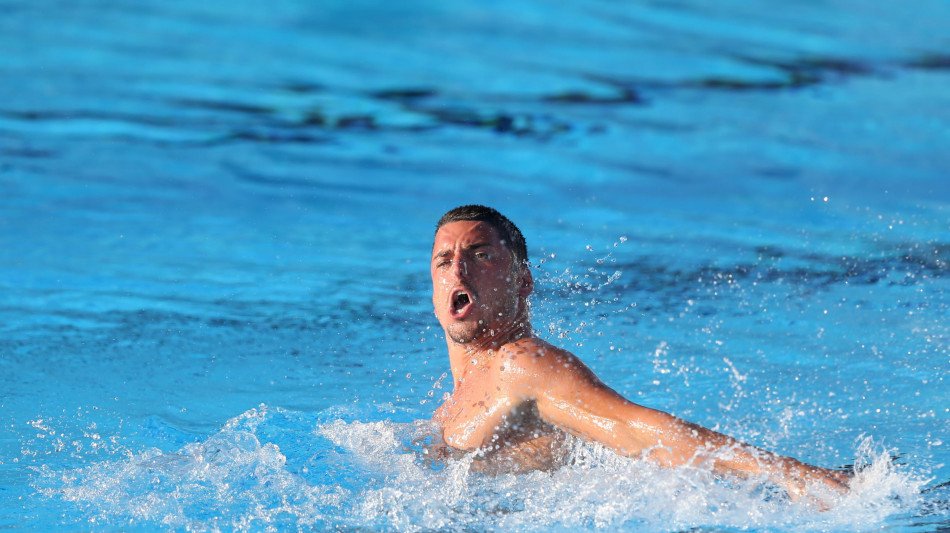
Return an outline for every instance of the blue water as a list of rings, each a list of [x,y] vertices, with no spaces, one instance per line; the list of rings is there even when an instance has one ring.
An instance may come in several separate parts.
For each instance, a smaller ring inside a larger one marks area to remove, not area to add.
[[[304,2],[93,1],[0,2],[0,528],[54,531],[154,531],[311,530],[936,531],[950,529],[950,90],[950,4],[943,1],[641,2]],[[577,353],[612,387],[635,400],[775,451],[826,466],[859,466],[854,491],[826,512],[791,502],[753,483],[713,479],[706,471],[662,470],[577,442],[572,464],[554,472],[488,478],[467,472],[469,459],[433,464],[422,452],[431,413],[451,385],[442,337],[429,303],[428,257],[435,220],[450,207],[473,202],[495,205],[523,228],[535,266],[534,324],[540,335]]]

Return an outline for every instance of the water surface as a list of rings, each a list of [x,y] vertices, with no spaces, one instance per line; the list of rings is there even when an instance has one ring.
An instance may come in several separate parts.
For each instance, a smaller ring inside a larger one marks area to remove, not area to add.
[[[301,2],[7,2],[0,7],[0,370],[0,527],[48,530],[261,530],[265,529],[472,530],[938,530],[950,527],[948,264],[950,105],[949,6],[937,0],[908,3],[797,1],[792,3],[612,2]],[[758,484],[713,480],[705,472],[658,470],[579,444],[573,465],[552,474],[486,478],[468,473],[466,464],[428,465],[413,439],[425,438],[428,418],[449,385],[443,339],[429,307],[427,260],[435,221],[448,208],[473,201],[496,206],[523,227],[535,265],[534,322],[539,334],[578,353],[609,384],[632,399],[811,463],[866,467],[859,487],[828,514],[788,501]]]

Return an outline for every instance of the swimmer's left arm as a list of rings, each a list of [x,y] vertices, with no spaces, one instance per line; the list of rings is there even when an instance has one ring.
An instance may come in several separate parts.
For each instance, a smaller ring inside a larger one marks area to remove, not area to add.
[[[847,474],[806,464],[791,458],[766,452],[725,435],[686,421],[664,412],[634,404],[604,384],[592,372],[571,354],[562,352],[557,364],[540,367],[536,370],[533,394],[542,418],[576,436],[602,444],[623,455],[644,457],[664,466],[672,466],[710,464],[715,471],[743,477],[762,474],[784,487],[793,498],[804,494],[808,483],[820,482],[839,490],[845,490],[849,478]]]

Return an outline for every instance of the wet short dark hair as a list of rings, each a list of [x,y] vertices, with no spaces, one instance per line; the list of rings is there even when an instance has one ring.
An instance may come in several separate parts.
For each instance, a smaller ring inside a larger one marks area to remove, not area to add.
[[[464,221],[471,221],[486,222],[497,231],[503,243],[513,256],[515,266],[525,267],[529,265],[526,242],[522,233],[514,223],[495,209],[481,205],[474,204],[457,207],[447,212],[441,217],[436,226],[436,233],[443,226],[450,223]]]

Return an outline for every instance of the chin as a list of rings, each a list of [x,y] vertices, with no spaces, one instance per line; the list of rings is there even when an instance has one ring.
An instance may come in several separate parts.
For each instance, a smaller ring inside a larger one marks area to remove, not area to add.
[[[460,344],[467,344],[472,342],[478,338],[478,327],[472,324],[457,323],[449,325],[446,329],[447,336],[453,341]]]

